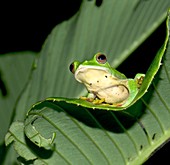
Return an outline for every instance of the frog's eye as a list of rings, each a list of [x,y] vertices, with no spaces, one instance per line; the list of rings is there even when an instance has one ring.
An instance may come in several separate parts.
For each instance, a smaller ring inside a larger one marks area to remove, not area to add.
[[[99,54],[96,56],[96,60],[100,63],[103,64],[107,62],[107,59],[105,55],[103,54]]]
[[[75,67],[73,62],[71,65],[70,63],[69,69],[74,75],[75,72]]]

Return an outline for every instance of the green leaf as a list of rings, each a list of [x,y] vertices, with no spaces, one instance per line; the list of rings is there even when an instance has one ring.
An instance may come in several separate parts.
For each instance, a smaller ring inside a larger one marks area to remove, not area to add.
[[[27,146],[24,136],[24,124],[21,122],[13,122],[7,134],[6,135],[5,139],[6,145],[8,145],[13,142],[14,142],[14,146],[15,150],[17,150],[19,155],[26,159],[27,160],[32,160],[36,158],[32,152],[31,153]]]
[[[95,53],[99,51],[105,52],[115,68],[156,29],[165,18],[167,6],[169,6],[170,2],[161,0],[139,1],[114,1],[108,0],[103,2],[100,7],[95,6],[94,1],[83,1],[80,11],[72,18],[68,21],[62,23],[54,29],[47,39],[42,50],[37,64],[37,68],[33,73],[32,78],[21,98],[17,107],[15,120],[23,120],[23,113],[27,111],[30,106],[39,100],[52,96],[69,97],[78,97],[82,95],[83,91],[82,86],[76,83],[68,70],[69,63],[75,59],[84,60],[90,58]],[[94,164],[92,163],[105,164],[115,161],[124,164],[129,161],[134,162],[140,158],[140,162],[148,158],[149,154],[166,139],[165,135],[158,144],[157,137],[159,140],[159,131],[155,133],[157,125],[155,129],[147,125],[154,125],[157,120],[154,120],[152,115],[147,114],[143,114],[145,107],[140,100],[126,111],[134,116],[140,117],[140,121],[129,116],[124,115],[120,112],[103,111],[87,109],[63,102],[53,102],[46,100],[46,101],[36,105],[28,114],[25,124],[25,132],[32,142],[26,144],[28,148],[34,147],[32,151],[37,159],[33,163],[42,164],[42,162],[49,164],[65,164],[74,163]],[[47,149],[51,148],[51,150],[45,150],[41,147],[36,147],[36,145],[43,146]],[[150,97],[153,92],[148,92],[146,96]],[[151,124],[147,121],[155,121]],[[148,128],[143,129],[143,125]],[[53,138],[56,133],[56,139]],[[27,149],[23,151],[29,152]]]
[[[120,112],[106,111],[78,106],[71,104],[66,104],[64,100],[60,101],[49,99],[38,103],[33,106],[28,113],[25,122],[25,135],[36,145],[47,149],[51,148],[53,152],[47,159],[37,156],[35,161],[42,161],[47,164],[57,163],[68,164],[77,164],[81,162],[85,164],[110,164],[114,162],[118,164],[141,164],[148,158],[150,154],[170,138],[170,107],[168,99],[169,92],[168,92],[167,87],[170,83],[170,68],[168,64],[170,61],[170,42],[168,45],[162,67],[160,69],[154,80],[152,85],[142,99],[126,110],[132,116],[125,115]],[[161,55],[151,64],[156,67],[156,71],[160,67],[154,64],[160,64]],[[168,17],[167,25],[169,30],[170,26]],[[135,112],[140,119],[135,118]],[[140,117],[138,110],[142,110]],[[46,150],[47,154],[50,150]],[[169,33],[166,34],[169,38]],[[53,137],[55,133],[56,138]],[[167,36],[165,42],[167,42]]]
[[[129,55],[132,49],[135,49],[160,23],[166,15],[167,7],[170,3],[158,1],[125,1],[124,3],[116,1],[111,1],[104,1],[100,7],[96,7],[93,1],[83,1],[80,11],[68,21],[64,22],[55,28],[47,39],[47,40],[40,54],[40,58],[38,62],[38,69],[34,72],[32,81],[20,101],[18,108],[23,111],[23,109],[27,110],[33,104],[38,101],[52,96],[69,97],[80,97],[86,92],[81,84],[76,83],[73,77],[68,70],[69,65],[73,60],[77,59],[81,61],[91,58],[96,52],[100,51],[106,53],[110,62],[114,67],[121,63],[123,59]],[[152,10],[152,17],[150,17],[151,12]],[[146,26],[141,26],[143,24]]]
[[[25,86],[28,80],[33,61],[35,57],[35,53],[31,52],[21,52],[19,53],[11,53],[3,55],[0,56],[0,78],[2,82],[5,85],[3,85],[1,90],[2,90],[0,97],[0,121],[0,125],[3,125],[3,129],[1,129],[0,138],[0,142],[1,144],[4,139],[4,137],[8,129],[9,125],[11,121],[12,115],[14,115],[13,109],[15,105],[17,99],[19,95]],[[24,59],[27,63],[23,63]]]
[[[8,164],[15,163],[11,160],[16,160],[16,155],[14,151],[12,149],[8,148],[8,154],[6,154],[6,151],[4,145],[4,141],[5,135],[7,132],[11,123],[12,122],[15,115],[16,109],[16,103],[18,99],[23,91],[23,90],[27,84],[30,77],[30,71],[32,67],[32,64],[34,60],[36,53],[30,52],[20,52],[16,53],[12,53],[1,55],[0,56],[0,75],[1,87],[0,92],[1,90],[0,99],[0,123],[1,127],[0,132],[0,163],[5,157],[5,153],[7,157],[11,159],[6,159],[5,163]],[[20,112],[20,114],[26,114],[21,112]],[[23,62],[26,61],[25,63]]]
[[[8,145],[13,142],[15,150],[17,151],[20,156],[18,159],[20,161],[24,163],[25,164],[32,164],[33,162],[36,164],[45,164],[45,161],[42,159],[47,159],[50,155],[51,157],[52,152],[48,150],[44,150],[43,148],[39,148],[34,145],[30,143],[29,139],[25,137],[24,130],[24,123],[20,122],[13,122],[8,132],[5,137],[6,145]],[[38,159],[36,158],[39,157]]]
[[[124,106],[119,107],[115,107],[111,105],[99,104],[94,104],[85,100],[79,99],[59,98],[55,97],[45,99],[48,101],[54,102],[59,102],[63,101],[67,104],[76,104],[76,105],[88,108],[106,110],[113,110],[115,111],[122,110],[126,109],[132,105],[137,101],[147,92],[149,87],[153,80],[161,65],[161,62],[167,46],[169,38],[169,26],[168,28],[169,21],[169,17],[167,17],[166,26],[166,36],[165,41],[163,45],[158,52],[150,66],[146,74],[139,91],[136,97],[133,99],[131,103],[123,105]],[[57,104],[59,103],[55,103]]]

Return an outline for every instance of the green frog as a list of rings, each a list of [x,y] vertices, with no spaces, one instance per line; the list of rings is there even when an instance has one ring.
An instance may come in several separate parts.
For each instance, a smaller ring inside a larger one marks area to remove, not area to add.
[[[126,76],[110,66],[110,65],[107,61],[107,57],[102,53],[98,52],[100,53],[95,54],[93,58],[91,60],[82,62],[74,61],[70,66],[70,70],[74,75],[76,80],[79,82],[84,84],[88,91],[88,92],[87,96],[80,98],[89,101],[95,104],[107,104],[112,105],[116,107],[130,104],[137,94],[139,90],[145,75],[140,73],[136,74],[135,78],[134,79],[130,79],[126,78]]]

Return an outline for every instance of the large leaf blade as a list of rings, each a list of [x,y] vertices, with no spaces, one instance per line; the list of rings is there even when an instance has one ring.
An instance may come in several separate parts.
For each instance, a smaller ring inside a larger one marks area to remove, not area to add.
[[[138,1],[134,1],[123,3],[119,3],[116,1],[103,1],[103,3],[100,7],[96,7],[93,1],[91,2],[84,1],[81,8],[80,12],[67,22],[63,23],[54,29],[51,34],[48,38],[42,50],[40,58],[38,62],[38,68],[36,72],[34,72],[32,81],[30,84],[30,88],[27,89],[27,94],[25,94],[26,98],[23,96],[22,100],[27,100],[26,105],[22,107],[20,104],[18,109],[28,108],[34,103],[47,97],[54,96],[71,97],[80,96],[80,93],[82,93],[84,88],[80,85],[76,83],[73,79],[72,75],[68,72],[68,67],[73,60],[77,59],[81,61],[83,59],[87,59],[91,57],[94,52],[101,51],[106,52],[108,56],[110,62],[117,60],[121,58],[120,52],[116,53],[117,49],[109,49],[113,46],[108,46],[109,44],[120,45],[120,42],[122,46],[120,49],[127,52],[126,58],[129,52],[127,51],[129,47],[140,38],[139,36],[144,34],[144,33],[148,35],[155,24],[158,25],[162,17],[165,13],[166,6],[164,6],[167,2],[163,4],[163,7],[158,11],[158,15],[153,18],[151,22],[148,22],[148,28],[145,33],[145,26],[140,30],[140,26],[135,27],[134,25],[139,16],[140,11],[145,11],[145,18],[144,21],[149,20],[150,16],[146,14],[149,11],[148,8],[153,8],[158,5],[162,6],[160,2],[154,2],[147,7],[147,3],[144,1],[138,4]],[[129,27],[127,31],[127,26],[134,26],[134,34],[135,39],[132,37],[134,41],[130,41],[129,45],[123,44],[125,39],[124,37],[120,37],[126,33],[132,32]],[[120,33],[115,26],[115,21],[120,22],[120,20],[125,20],[121,22],[122,31]],[[135,37],[137,31],[142,31],[137,35],[139,38]],[[128,20],[123,19],[125,15],[128,15]],[[126,13],[123,9],[128,9],[126,5],[130,6]],[[117,9],[120,9],[121,7],[120,13],[116,13]],[[107,18],[107,21],[102,18]],[[114,33],[112,28],[115,28]],[[132,19],[133,16],[136,19]],[[105,23],[100,21],[106,21]],[[33,97],[27,97],[31,95]],[[136,5],[138,5],[137,10]],[[142,20],[143,17],[139,19]],[[121,42],[120,38],[123,40]],[[61,87],[64,85],[64,88]],[[149,29],[149,25],[151,26]],[[115,40],[113,43],[113,39]],[[117,38],[113,37],[116,36]]]
[[[34,58],[35,58],[35,53],[31,52],[22,52],[18,53],[10,53],[5,55],[1,55],[0,58],[0,68],[1,78],[4,84],[4,89],[1,90],[6,90],[6,92],[4,95],[0,95],[0,119],[1,117],[0,123],[1,127],[3,124],[3,129],[1,129],[0,134],[0,143],[4,142],[4,137],[7,131],[11,121],[11,120],[14,114],[15,116],[13,109],[17,100],[19,96],[26,84],[29,78],[30,72]],[[27,62],[25,65],[23,62],[25,59]]]
[[[41,54],[40,59],[38,65],[38,69],[34,72],[33,79],[32,83],[30,83],[26,91],[22,97],[18,106],[18,116],[21,111],[27,110],[30,105],[39,100],[49,96],[63,96],[68,95],[73,96],[77,96],[82,90],[80,87],[76,88],[72,87],[78,87],[74,85],[70,74],[64,74],[68,72],[66,67],[62,70],[63,66],[69,65],[70,61],[74,59],[87,58],[85,57],[80,57],[66,56],[69,54],[78,54],[76,55],[82,54],[91,56],[92,52],[96,53],[97,49],[96,44],[96,39],[91,44],[91,37],[88,41],[78,37],[82,32],[75,32],[75,27],[74,23],[78,23],[77,19],[83,27],[83,18],[81,23],[80,19],[79,21],[79,16],[75,16],[69,23],[64,22],[60,27],[59,25],[59,30],[54,30],[51,35],[47,41]],[[138,146],[142,151],[148,143],[146,136],[143,130],[138,124],[132,127],[136,127],[136,130],[140,130],[143,134],[144,140],[142,144],[139,147],[137,142],[133,142],[133,144],[131,147],[133,152]],[[120,160],[121,163],[128,161],[124,159],[125,156],[129,160],[133,160],[135,154],[130,155],[127,151],[123,151],[122,156],[114,157],[114,160]],[[124,139],[129,139],[129,136],[122,137],[122,141],[117,143],[118,144],[126,146]],[[164,13],[166,7],[164,5],[163,10],[159,10],[158,15]],[[110,133],[112,133],[120,140],[120,134],[115,134],[114,131]],[[55,160],[53,156],[51,159],[45,159],[50,162]],[[88,31],[85,27],[89,26],[85,20],[86,24],[83,30]],[[160,3],[156,1],[151,1],[155,3],[152,7]],[[131,43],[134,47],[138,45],[135,44],[135,38],[133,44]],[[60,157],[65,157],[63,154],[59,153]],[[101,47],[100,52],[106,50]],[[72,32],[72,29],[75,35],[76,34],[74,39]],[[138,133],[133,129],[129,129],[133,132]],[[105,36],[102,30],[103,34],[97,38],[100,39],[102,35]],[[108,4],[112,1],[104,1]],[[58,81],[58,74],[61,77]],[[76,157],[76,160],[80,160],[79,157]],[[151,21],[152,23],[149,25],[156,25]],[[71,45],[72,41],[74,41],[74,45]],[[144,11],[147,12],[147,6]],[[90,13],[94,10],[91,10],[87,13]],[[88,30],[89,36],[92,36]],[[104,51],[109,54],[108,50]],[[132,143],[127,140],[128,144]],[[110,36],[108,32],[106,36]],[[89,46],[93,47],[90,50],[89,47]],[[116,58],[111,56],[108,58]],[[62,87],[64,83],[64,91]],[[134,141],[138,141],[137,137]],[[151,17],[148,14],[147,18]],[[20,116],[15,117],[20,119]],[[109,117],[104,118],[109,120]],[[92,128],[87,126],[87,129]],[[95,131],[91,130],[92,134]],[[151,26],[152,28],[157,26]],[[66,46],[65,43],[69,43]],[[57,53],[60,56],[56,56]],[[114,62],[115,64],[120,62]],[[137,149],[135,153],[138,153]],[[135,18],[138,19],[137,15]],[[144,0],[140,2],[145,2]],[[96,17],[96,16],[92,18],[94,19]],[[99,19],[101,17],[98,17],[98,21]],[[70,25],[68,29],[68,24]],[[53,76],[48,76],[51,74]],[[115,149],[115,153],[116,151],[118,149]],[[108,158],[111,160],[112,160],[112,158]],[[162,20],[162,16],[161,19],[157,20]],[[133,7],[135,6],[133,3]],[[120,41],[116,43],[120,43]],[[122,47],[122,51],[124,50]],[[128,53],[124,53],[127,55]],[[65,83],[66,81],[67,79],[67,83]],[[99,114],[102,112],[98,112]],[[112,114],[112,112],[108,112]],[[115,123],[117,123],[117,119],[116,121]],[[63,144],[65,144],[63,140]],[[108,39],[108,37],[105,38]],[[67,117],[67,115],[64,116]],[[123,13],[122,16],[123,18]],[[96,45],[92,46],[91,45]],[[69,90],[69,95],[68,93]],[[69,153],[68,154],[70,157]],[[93,159],[95,158],[90,158]],[[118,146],[119,149],[119,145]]]
[[[30,52],[26,52],[10,53],[2,55],[0,55],[0,65],[1,81],[1,85],[3,84],[5,85],[0,87],[2,87],[2,91],[4,90],[5,92],[1,92],[0,99],[0,127],[1,125],[0,134],[0,160],[1,164],[4,160],[4,164],[10,164],[14,163],[15,160],[16,162],[16,154],[12,147],[8,147],[8,149],[5,148],[4,139],[7,132],[11,123],[12,122],[15,115],[16,109],[16,101],[17,103],[19,97],[25,88],[27,83],[28,83],[30,76],[33,62],[35,58],[36,53]],[[26,63],[23,62],[26,61]],[[4,158],[6,157],[7,159]]]
[[[169,85],[169,79],[170,71],[167,69],[169,61],[170,46],[169,44],[165,55],[164,64],[161,68],[154,81],[153,84],[148,93],[143,97],[142,101],[146,107],[145,106],[142,110],[146,112],[140,116],[140,121],[136,120],[130,121],[127,116],[122,118],[118,115],[120,114],[107,111],[102,111],[84,108],[80,106],[71,105],[60,102],[49,100],[35,104],[32,109],[28,112],[28,116],[26,120],[26,126],[25,128],[26,134],[33,142],[39,146],[43,143],[35,141],[37,135],[32,133],[28,128],[28,126],[35,128],[37,132],[45,138],[49,137],[50,133],[44,132],[44,122],[49,122],[50,126],[48,128],[51,132],[55,132],[58,135],[54,141],[56,145],[57,153],[54,154],[58,155],[58,151],[62,155],[64,154],[70,163],[78,163],[81,159],[85,162],[94,164],[98,163],[105,164],[117,161],[119,165],[128,163],[135,164],[144,162],[152,152],[170,138],[170,114],[169,103],[167,97],[168,93],[166,85]],[[127,112],[136,111],[140,108],[136,104],[127,110]],[[79,154],[79,158],[75,160],[69,153]],[[154,96],[149,100],[147,98],[151,96]],[[69,145],[71,151],[67,149]],[[158,81],[161,77],[162,81]],[[123,120],[126,120],[125,124]],[[60,144],[66,144],[61,146]],[[112,147],[109,150],[108,147]],[[152,86],[154,88],[153,92]]]
[[[154,81],[153,87],[154,91],[150,88],[149,92],[143,97],[143,103],[147,106],[141,110],[146,111],[140,118],[141,125],[138,120],[133,120],[130,122],[131,118],[119,116],[121,114],[108,111],[95,110],[83,108],[80,106],[73,105],[62,102],[53,101],[52,99],[37,103],[32,108],[28,113],[25,125],[25,131],[30,140],[39,146],[48,147],[55,153],[48,159],[40,158],[36,161],[42,161],[46,163],[52,163],[55,159],[55,162],[76,163],[82,161],[86,164],[94,164],[98,163],[105,164],[115,162],[121,164],[125,164],[129,163],[134,164],[141,163],[148,158],[149,155],[158,147],[170,137],[170,123],[169,121],[170,115],[169,111],[165,105],[168,104],[168,100],[162,102],[164,107],[161,112],[159,108],[161,97],[152,97],[149,101],[148,98],[152,95],[159,96],[168,94],[168,91],[165,91],[167,82],[169,82],[169,70],[165,69],[169,61],[169,45],[168,47],[163,66]],[[52,135],[55,131],[56,137],[54,140],[55,146],[51,146],[51,141],[47,141]],[[128,112],[133,111],[137,111],[138,105],[135,104],[127,110]],[[159,86],[156,85],[161,76],[162,80]],[[43,139],[45,141],[47,145],[44,145]],[[34,134],[31,130],[37,131]],[[75,159],[74,155],[79,155]],[[163,88],[163,94],[161,92]]]

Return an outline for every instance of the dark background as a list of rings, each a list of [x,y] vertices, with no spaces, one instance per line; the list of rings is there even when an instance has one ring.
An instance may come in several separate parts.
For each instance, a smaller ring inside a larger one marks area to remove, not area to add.
[[[68,19],[76,13],[79,9],[82,0],[63,0],[56,3],[57,2],[48,3],[45,1],[41,1],[41,5],[26,1],[17,3],[15,1],[9,2],[11,1],[0,2],[0,54],[19,51],[23,51],[27,50],[39,52],[47,36],[56,25],[64,20]],[[159,28],[124,62],[118,67],[119,71],[124,73],[129,77],[133,77],[136,72],[132,73],[128,73],[127,70],[141,70],[141,72],[145,73],[148,67],[157,51],[161,46],[164,40],[165,34],[165,22],[163,22]],[[166,153],[170,152],[170,143],[167,143],[164,147],[157,151],[144,165],[157,164],[161,161],[168,162],[169,158]],[[139,60],[137,59],[140,58],[140,65],[130,65]],[[96,2],[99,7],[102,1],[100,0]],[[147,60],[142,56],[144,53]]]
[[[40,3],[42,5],[31,2],[24,1],[16,4],[16,1],[6,1],[4,2],[0,1],[0,54],[17,51],[26,51],[24,50],[40,51],[43,43],[47,36],[53,28],[56,25],[64,20],[67,20],[77,12],[80,6],[81,2],[80,0],[71,0],[73,1],[65,0],[56,3],[55,1],[51,3],[44,1]]]

